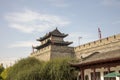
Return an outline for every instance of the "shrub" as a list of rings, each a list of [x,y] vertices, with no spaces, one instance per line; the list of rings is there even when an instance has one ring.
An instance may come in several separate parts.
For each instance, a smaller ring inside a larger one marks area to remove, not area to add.
[[[43,62],[38,60],[34,58],[25,58],[27,59],[23,59],[19,61],[11,68],[10,69],[8,72],[8,76],[7,76],[6,80],[73,80],[75,79],[74,72],[74,68],[70,67],[70,65],[68,63],[69,59],[67,58],[62,59],[64,58],[62,58],[51,60],[47,62]]]
[[[9,80],[36,80],[38,79],[35,79],[39,77],[39,73],[38,75],[41,65],[42,67],[42,62],[41,62],[38,60],[34,58],[24,58],[26,59],[22,59],[19,61],[12,67],[11,68],[8,73],[8,75],[6,79]]]

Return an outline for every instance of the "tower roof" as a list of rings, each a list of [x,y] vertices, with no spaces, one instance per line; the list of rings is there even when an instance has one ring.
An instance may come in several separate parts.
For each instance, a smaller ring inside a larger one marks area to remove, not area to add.
[[[56,41],[52,40],[54,41],[48,40],[45,44],[38,46],[34,47],[35,49],[39,49],[44,48],[44,47],[49,45],[50,44],[58,45],[67,46],[73,43],[74,42],[70,42],[66,41],[67,42],[64,41],[60,42],[62,41],[57,42],[59,41]]]
[[[46,39],[51,36],[62,37],[63,38],[69,35],[67,34],[61,33],[57,28],[56,29],[50,32],[44,36],[43,37],[39,37],[41,38],[36,40],[38,41],[42,41]]]
[[[116,50],[105,52],[98,53],[100,52],[94,53],[92,54],[85,58],[84,58],[78,62],[76,63],[71,63],[72,66],[83,66],[81,67],[88,65],[86,66],[91,65],[95,64],[93,65],[107,62],[110,62],[118,60],[120,61],[120,49],[116,49]]]

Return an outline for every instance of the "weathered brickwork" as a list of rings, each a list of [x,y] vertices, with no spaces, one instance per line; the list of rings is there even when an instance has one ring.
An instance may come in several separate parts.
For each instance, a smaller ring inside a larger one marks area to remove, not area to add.
[[[74,48],[73,47],[61,46],[57,46],[53,45],[51,48],[51,59],[58,57],[64,57],[68,56],[69,57],[73,57],[74,53]]]
[[[85,44],[78,46],[74,48],[75,54],[75,55],[77,58],[81,58],[81,56],[84,57],[96,52],[104,52],[111,51],[117,49],[119,49],[120,47],[120,34],[112,36],[99,40],[95,41]]]

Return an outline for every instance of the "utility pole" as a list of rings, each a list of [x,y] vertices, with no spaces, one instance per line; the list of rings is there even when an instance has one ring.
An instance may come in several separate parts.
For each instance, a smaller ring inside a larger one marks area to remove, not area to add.
[[[80,45],[80,39],[82,39],[82,37],[78,37],[78,45]]]
[[[100,28],[98,28],[98,36],[100,40],[102,37]]]

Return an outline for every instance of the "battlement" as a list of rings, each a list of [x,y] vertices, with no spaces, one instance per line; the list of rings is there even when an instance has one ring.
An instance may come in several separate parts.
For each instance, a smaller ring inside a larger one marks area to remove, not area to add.
[[[51,46],[46,46],[48,47],[45,47],[39,50],[35,51],[31,53],[31,56],[37,56],[41,55],[41,54],[51,50]]]
[[[95,41],[91,42],[78,46],[73,49],[76,51],[85,50],[86,49],[95,47],[109,44],[113,42],[117,42],[120,41],[120,34],[119,34],[105,38]]]
[[[51,46],[49,46],[51,45],[47,46],[39,50],[35,51],[32,53],[31,53],[30,57],[35,57],[40,60],[47,61],[51,60],[50,59]]]
[[[120,47],[120,34],[116,34],[118,35],[115,35],[105,38],[95,41],[91,42],[78,46],[74,48],[75,54],[75,55],[78,59],[82,57],[85,57],[96,52],[101,52],[99,53],[110,51],[117,49],[119,49]]]

